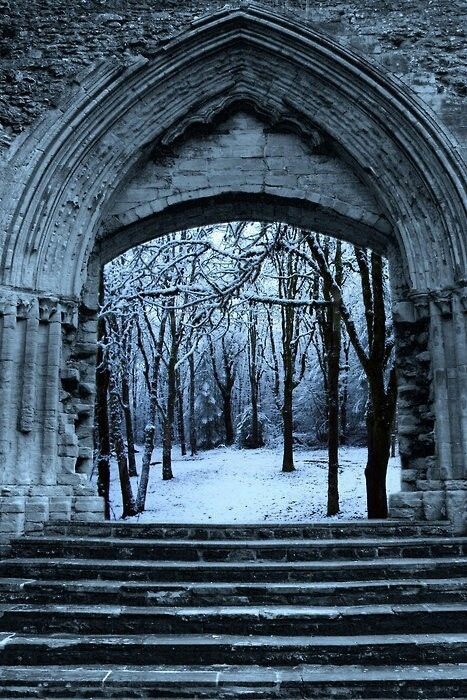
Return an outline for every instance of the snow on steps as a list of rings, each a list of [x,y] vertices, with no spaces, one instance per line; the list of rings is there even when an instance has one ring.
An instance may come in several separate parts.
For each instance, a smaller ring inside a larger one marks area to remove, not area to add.
[[[466,539],[450,537],[446,524],[382,522],[375,523],[219,526],[190,525],[54,524],[46,528],[43,536],[13,541],[13,557],[0,563],[0,697],[74,697],[271,698],[314,697],[354,698],[397,697],[454,698],[467,696],[466,647]]]

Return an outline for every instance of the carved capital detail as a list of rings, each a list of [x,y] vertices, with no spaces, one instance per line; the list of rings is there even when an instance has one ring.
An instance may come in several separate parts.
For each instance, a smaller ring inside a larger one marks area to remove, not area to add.
[[[463,309],[464,313],[467,313],[467,289],[463,288],[465,289],[462,289],[459,295],[460,305],[461,303],[461,308]]]
[[[61,313],[61,321],[64,326],[74,329],[78,328],[78,308],[77,303],[70,301],[60,301]]]
[[[39,318],[41,322],[51,322],[52,320],[56,320],[58,309],[59,311],[59,303],[57,299],[48,297],[43,297],[39,299]]]
[[[452,305],[452,294],[448,292],[438,292],[431,295],[432,299],[436,305],[440,312],[442,318],[451,318],[453,310]]]
[[[36,306],[34,298],[18,298],[17,303],[17,320],[24,319],[28,319]]]
[[[7,296],[0,296],[0,316],[2,316],[14,313],[15,308],[15,304],[11,297]]]

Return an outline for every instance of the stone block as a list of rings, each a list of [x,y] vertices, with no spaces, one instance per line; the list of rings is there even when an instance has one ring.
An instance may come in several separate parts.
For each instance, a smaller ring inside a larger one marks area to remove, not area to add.
[[[76,343],[73,349],[73,356],[78,359],[95,358],[97,351],[97,347],[95,343]]]
[[[92,486],[88,483],[80,484],[74,488],[73,492],[75,497],[96,497],[96,487],[92,485]],[[87,474],[84,474],[80,476],[87,478]]]
[[[24,516],[24,512],[20,513],[10,513],[0,512],[0,535],[4,535],[13,536],[19,535],[23,532],[25,520]]]
[[[92,511],[78,511],[72,512],[71,517],[71,521],[99,522],[104,521],[104,511],[102,507],[102,512]]]
[[[389,510],[391,518],[398,518],[412,520],[418,520],[423,519],[423,507],[421,495],[419,492],[399,492],[401,493],[392,494],[389,499]]]
[[[399,302],[393,305],[393,317],[396,322],[405,323],[415,323],[416,319],[416,313],[414,303],[406,301],[408,302]]]
[[[467,534],[467,505],[466,492],[461,490],[458,491],[450,490],[445,492],[445,499],[447,516],[451,523],[455,533],[462,534]]]
[[[83,476],[76,473],[60,473],[57,478],[57,483],[61,485],[69,485],[75,487],[77,487],[83,483],[83,481],[86,481],[86,477]],[[75,464],[75,459],[72,463]]]
[[[441,520],[446,518],[446,511],[444,499],[444,493],[441,491],[427,491],[423,493],[422,501],[423,499],[423,508],[426,520]]]
[[[25,507],[25,501],[24,497],[18,496],[20,497],[0,497],[0,519],[5,514],[24,513]]]
[[[49,515],[49,522],[52,521],[70,521],[71,519],[71,506],[69,510],[60,511],[60,510],[55,511],[51,511]]]
[[[413,469],[402,469],[401,472],[401,482],[415,483],[418,474],[417,470]]]
[[[73,476],[75,472],[76,461],[76,457],[62,456],[61,455],[61,461],[62,471]]]
[[[69,486],[61,486],[39,485],[41,484],[29,487],[27,496],[31,496],[53,498],[68,496],[71,496],[72,492],[72,488]]]
[[[71,505],[72,499],[69,497],[56,497],[50,498],[49,507],[49,513],[52,514],[52,512],[61,511],[71,511]]]
[[[104,503],[102,498],[98,496],[79,496],[73,498],[73,510],[76,512],[102,512],[103,514]]]

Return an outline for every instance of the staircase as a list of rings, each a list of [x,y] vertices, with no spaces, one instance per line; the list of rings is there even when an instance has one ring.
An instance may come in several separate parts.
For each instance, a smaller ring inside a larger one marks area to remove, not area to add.
[[[15,539],[10,556],[0,561],[0,698],[251,698],[467,698],[466,538],[452,537],[444,523],[359,522],[347,523],[236,526],[55,523],[47,526],[42,536]]]

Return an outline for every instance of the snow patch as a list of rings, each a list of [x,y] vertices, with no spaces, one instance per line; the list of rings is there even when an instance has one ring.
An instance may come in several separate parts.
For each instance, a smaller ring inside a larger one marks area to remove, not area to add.
[[[291,522],[329,520],[326,516],[327,472],[327,452],[323,449],[296,449],[295,454],[296,472],[281,473],[282,452],[280,448],[264,448],[253,450],[241,450],[234,447],[222,447],[193,456],[177,457],[175,447],[173,461],[174,480],[162,481],[160,465],[151,467],[145,512],[127,520],[144,523],[158,522],[187,523],[234,523]],[[366,448],[342,447],[340,451],[339,485],[341,510],[333,519],[361,519],[366,517],[366,504],[364,471],[366,460]],[[390,459],[388,470],[387,489],[389,494],[400,490],[400,458]],[[115,518],[121,517],[120,488],[116,466],[112,464],[111,498],[112,511]],[[140,472],[142,448],[135,457]],[[131,479],[135,496],[139,478]],[[161,461],[160,449],[153,454],[153,460]]]

